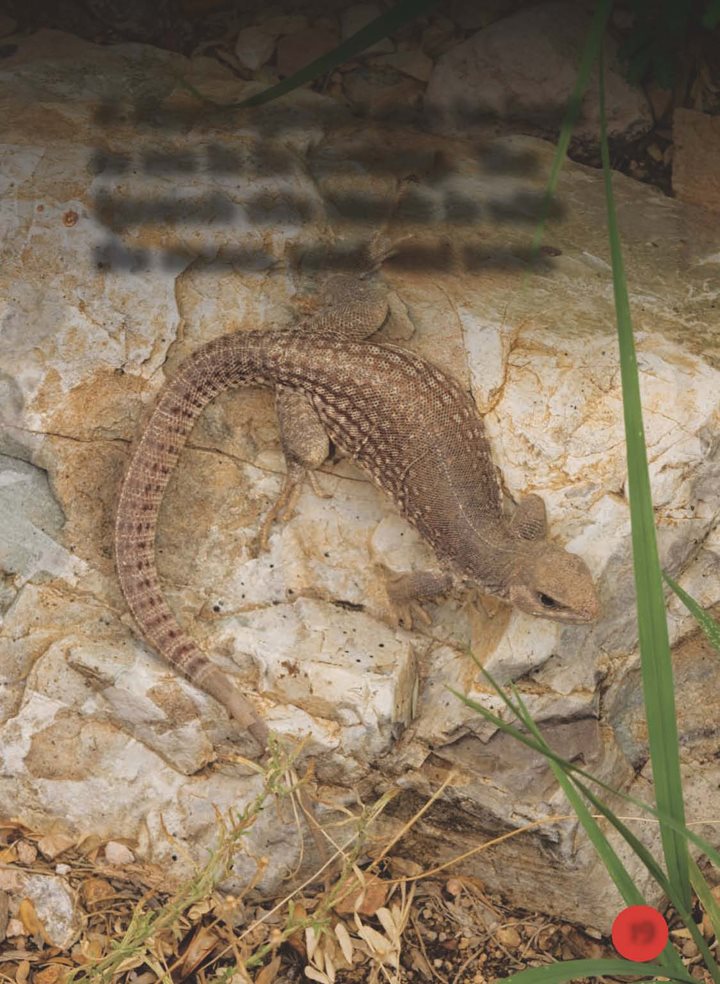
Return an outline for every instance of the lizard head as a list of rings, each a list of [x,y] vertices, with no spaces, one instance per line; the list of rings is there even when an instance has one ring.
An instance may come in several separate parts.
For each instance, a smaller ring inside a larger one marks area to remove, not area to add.
[[[595,586],[589,570],[582,559],[555,544],[544,541],[533,544],[533,548],[523,553],[522,563],[517,565],[508,583],[508,597],[511,603],[521,610],[535,616],[576,624],[594,621],[600,616],[600,605]]]

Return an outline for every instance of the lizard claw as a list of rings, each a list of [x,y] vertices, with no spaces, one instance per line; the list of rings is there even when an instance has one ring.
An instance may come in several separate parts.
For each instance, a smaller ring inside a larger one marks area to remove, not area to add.
[[[263,552],[267,549],[270,532],[275,521],[285,522],[289,520],[294,510],[305,480],[307,479],[314,493],[321,498],[331,498],[332,494],[324,491],[320,488],[316,475],[312,470],[294,462],[289,462],[283,486],[277,499],[267,513],[262,522],[257,537],[257,554]]]
[[[432,624],[432,619],[426,610],[413,595],[412,589],[415,583],[415,575],[411,574],[394,572],[381,562],[375,563],[384,581],[388,600],[388,620],[394,629],[400,628],[411,631],[418,622],[427,626]]]

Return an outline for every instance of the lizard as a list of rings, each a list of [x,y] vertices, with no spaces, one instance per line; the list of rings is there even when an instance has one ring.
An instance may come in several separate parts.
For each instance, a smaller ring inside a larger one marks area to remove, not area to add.
[[[592,575],[582,559],[549,539],[544,500],[533,493],[520,501],[509,519],[504,512],[500,485],[483,422],[471,395],[452,376],[404,347],[371,340],[387,318],[389,303],[385,286],[372,276],[379,262],[364,274],[334,274],[320,291],[315,311],[286,329],[238,331],[216,337],[190,355],[163,387],[132,453],[121,485],[115,521],[114,548],[120,586],[137,627],[149,645],[199,687],[219,701],[264,751],[269,730],[249,699],[180,626],[165,600],[156,566],[155,539],[160,504],[179,455],[199,415],[210,401],[229,388],[247,384],[274,388],[286,473],[281,493],[262,525],[259,542],[264,546],[273,521],[288,517],[306,478],[317,492],[313,472],[328,458],[331,447],[355,460],[432,548],[440,568],[388,578],[388,596],[401,609],[469,583],[531,615],[573,624],[595,621],[601,612]]]

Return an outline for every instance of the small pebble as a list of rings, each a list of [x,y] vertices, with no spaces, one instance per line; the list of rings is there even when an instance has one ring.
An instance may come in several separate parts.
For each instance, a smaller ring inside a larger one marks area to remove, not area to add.
[[[106,844],[104,851],[106,860],[111,864],[118,865],[124,865],[134,862],[135,857],[131,850],[123,844],[111,841]]]

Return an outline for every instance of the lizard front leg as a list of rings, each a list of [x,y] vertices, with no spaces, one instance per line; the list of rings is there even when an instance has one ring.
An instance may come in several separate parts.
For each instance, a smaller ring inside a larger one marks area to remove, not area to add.
[[[280,495],[263,520],[258,537],[259,551],[266,549],[271,528],[276,520],[286,521],[292,513],[305,480],[308,480],[316,495],[325,498],[330,497],[319,489],[315,472],[329,456],[329,439],[322,423],[308,396],[302,392],[285,386],[276,386],[276,406],[282,447],[286,463],[286,476]],[[301,322],[301,330],[317,334],[326,331],[343,334],[350,338],[366,338],[377,332],[386,319],[388,311],[387,292],[382,283],[347,274],[337,274],[327,279],[307,309],[316,311]],[[389,253],[389,248],[372,247],[371,254],[374,265],[367,273],[372,273]]]
[[[385,579],[387,595],[394,609],[393,618],[394,627],[399,626],[406,629],[412,629],[415,616],[426,625],[431,624],[431,618],[420,601],[430,599],[447,592],[452,587],[453,581],[451,574],[440,571],[421,571],[405,573],[393,573],[383,563],[377,564]]]
[[[276,520],[285,521],[291,516],[306,478],[316,494],[323,498],[330,497],[319,488],[315,472],[329,456],[329,439],[322,423],[307,396],[300,391],[279,385],[276,389],[276,404],[282,448],[286,463],[286,476],[279,496],[265,517],[260,528],[258,542],[260,551],[266,549],[271,527]]]

